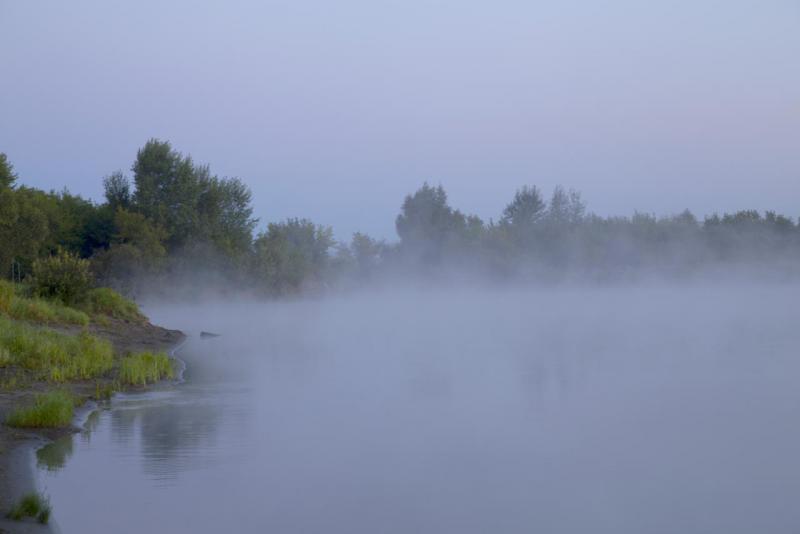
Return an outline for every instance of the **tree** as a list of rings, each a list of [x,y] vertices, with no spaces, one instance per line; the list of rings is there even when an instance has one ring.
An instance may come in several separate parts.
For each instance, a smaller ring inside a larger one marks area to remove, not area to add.
[[[0,190],[13,188],[14,185],[18,177],[14,171],[14,167],[9,161],[5,153],[0,153]]]
[[[329,227],[318,226],[306,219],[289,219],[281,223],[270,223],[266,232],[260,234],[254,242],[255,256],[255,270],[257,278],[269,293],[278,295],[296,292],[303,288],[318,288],[324,283],[329,257],[329,252],[334,243],[332,231]]]
[[[169,143],[151,139],[138,151],[136,161],[132,167],[136,189],[133,198],[135,209],[168,232],[168,242],[170,249],[175,250],[186,244],[197,227],[198,212],[197,207],[201,189],[200,181],[208,176],[208,167],[195,167],[191,157],[184,157],[173,149]]]
[[[170,143],[151,139],[138,153],[133,169],[136,188],[133,198],[133,208],[167,231],[167,248],[172,252],[210,243],[222,254],[239,257],[249,252],[252,241],[252,232],[257,222],[252,216],[251,194],[247,186],[237,178],[219,178],[211,173],[208,165],[196,165],[189,156],[184,156],[172,149]]]
[[[251,199],[252,195],[248,187],[238,178],[221,179],[214,176],[206,178],[202,184],[201,191],[197,204],[198,216],[198,233],[201,238],[209,241],[215,245],[220,252],[231,257],[241,257],[249,251],[252,241],[252,233],[257,221],[252,215]]]
[[[379,265],[385,245],[383,241],[377,241],[369,236],[359,232],[355,232],[351,241],[350,248],[356,267],[359,276],[364,279],[370,278],[375,268]]]
[[[126,176],[121,171],[117,171],[103,178],[103,182],[105,197],[108,205],[114,210],[120,208],[125,209],[129,209],[131,204],[132,198],[130,187],[130,182]]]
[[[472,216],[468,219],[460,211],[452,209],[448,204],[446,193],[442,186],[432,187],[426,183],[413,194],[406,197],[401,208],[401,212],[396,219],[396,230],[401,239],[403,253],[415,260],[430,264],[438,263],[451,252],[461,249],[470,241],[470,233],[477,234],[483,225],[479,218]]]
[[[544,215],[546,206],[538,189],[536,186],[524,186],[516,192],[514,198],[506,207],[503,212],[501,222],[517,229],[531,229]]]

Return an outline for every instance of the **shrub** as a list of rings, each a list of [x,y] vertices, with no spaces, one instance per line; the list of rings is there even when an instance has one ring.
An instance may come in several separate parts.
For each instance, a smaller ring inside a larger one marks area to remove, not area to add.
[[[81,259],[76,255],[60,250],[56,255],[34,261],[33,266],[33,289],[35,294],[41,297],[56,298],[68,305],[76,303],[83,299],[91,283],[91,278],[88,260]]]
[[[127,299],[117,292],[109,288],[96,288],[89,291],[86,296],[85,309],[93,314],[99,314],[113,317],[119,319],[137,322],[141,322],[145,320],[138,307],[133,301]]]
[[[9,511],[8,516],[10,519],[18,521],[26,517],[34,517],[40,524],[47,524],[49,520],[51,512],[51,506],[48,498],[40,493],[33,492],[24,495],[16,505]]]
[[[69,393],[62,391],[54,391],[37,395],[32,406],[15,409],[10,413],[6,421],[9,426],[17,427],[46,428],[64,427],[70,425],[74,414],[74,400]]]
[[[123,383],[131,385],[139,385],[143,386],[149,383],[155,382],[163,378],[174,378],[174,372],[172,361],[164,352],[158,353],[144,352],[135,354],[129,355],[122,359],[120,366],[120,379]]]

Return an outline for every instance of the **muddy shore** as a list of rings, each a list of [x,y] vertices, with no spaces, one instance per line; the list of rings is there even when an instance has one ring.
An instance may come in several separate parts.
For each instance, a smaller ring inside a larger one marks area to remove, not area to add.
[[[2,424],[10,410],[26,401],[35,394],[53,388],[53,383],[31,382],[18,389],[0,392],[0,533],[37,533],[54,532],[53,528],[47,525],[40,525],[32,521],[12,521],[5,518],[6,513],[23,493],[35,490],[34,456],[36,449],[62,436],[80,431],[79,425],[56,429],[18,429]],[[129,352],[171,350],[186,338],[182,332],[157,326],[148,322],[140,323],[121,321],[111,321],[105,325],[93,325],[88,328],[88,332],[111,341],[116,354],[123,355]],[[68,383],[58,386],[69,390],[78,398],[91,402],[96,394],[98,384],[113,383],[112,378]],[[77,333],[81,328],[58,328],[62,331]],[[92,405],[87,405],[79,414],[84,414]],[[129,388],[128,391],[141,390],[145,388]]]

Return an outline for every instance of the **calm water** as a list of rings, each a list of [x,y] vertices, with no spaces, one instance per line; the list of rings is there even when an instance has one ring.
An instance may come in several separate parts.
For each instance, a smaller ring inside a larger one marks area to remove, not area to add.
[[[41,450],[37,456],[40,484],[51,496],[56,524],[63,533],[220,533],[677,533],[800,532],[800,329],[796,305],[800,292],[793,286],[739,288],[659,288],[502,292],[498,291],[386,293],[310,302],[263,305],[212,303],[181,308],[152,305],[148,311],[159,322],[197,334],[201,329],[219,331],[224,337],[206,341],[193,337],[180,353],[188,362],[187,382],[170,391],[117,397],[109,408],[90,417],[85,432]]]

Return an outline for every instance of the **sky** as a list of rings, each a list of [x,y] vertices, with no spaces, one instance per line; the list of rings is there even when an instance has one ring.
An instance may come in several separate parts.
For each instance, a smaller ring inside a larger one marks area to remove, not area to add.
[[[220,176],[239,177],[252,188],[255,213],[262,223],[301,216],[332,227],[343,240],[356,230],[395,240],[394,220],[404,197],[426,181],[445,186],[452,204],[465,212],[496,219],[517,188],[534,183],[548,195],[556,184],[581,191],[590,210],[602,215],[640,213],[673,214],[688,208],[699,214],[750,208],[800,216],[800,3],[794,0],[565,1],[561,2],[449,0],[225,1],[0,1],[0,152],[6,152],[25,185],[70,191],[101,201],[101,177],[119,169],[128,172],[139,148],[151,137],[167,140]]]

